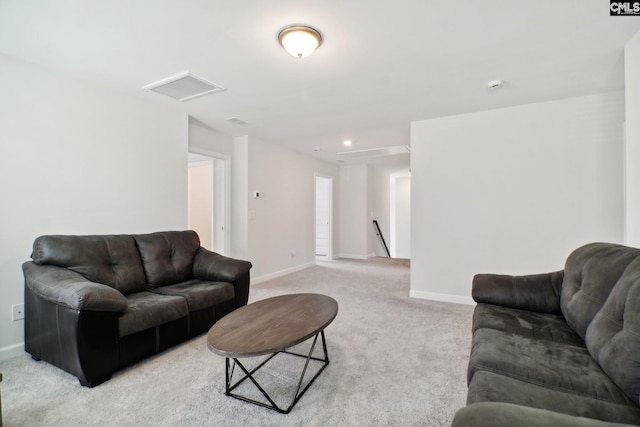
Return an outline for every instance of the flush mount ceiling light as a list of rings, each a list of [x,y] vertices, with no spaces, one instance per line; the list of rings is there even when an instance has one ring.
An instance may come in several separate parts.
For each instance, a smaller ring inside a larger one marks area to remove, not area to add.
[[[282,47],[290,54],[295,57],[302,58],[307,56],[314,52],[322,43],[322,36],[319,31],[311,27],[302,25],[291,25],[282,29],[278,34],[278,40]]]

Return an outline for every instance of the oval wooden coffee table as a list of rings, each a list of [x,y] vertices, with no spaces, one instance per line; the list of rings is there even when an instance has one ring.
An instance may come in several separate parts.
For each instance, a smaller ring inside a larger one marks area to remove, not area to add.
[[[289,294],[258,301],[233,311],[213,325],[207,334],[207,344],[210,350],[217,354],[225,357],[226,366],[225,373],[225,394],[232,397],[284,413],[288,413],[329,363],[324,330],[336,317],[338,310],[338,304],[333,298],[318,294]],[[279,353],[285,353],[307,359],[291,403],[286,409],[280,408],[252,375]],[[247,379],[252,382],[269,403],[261,402],[233,393],[234,389]],[[237,359],[258,356],[268,354],[272,355],[250,371]],[[310,360],[322,362],[321,367],[305,387],[300,391]],[[314,337],[309,353],[305,355],[287,351],[290,347]],[[321,338],[324,357],[320,358],[312,356],[319,335]],[[233,372],[236,364],[245,374],[233,384]],[[229,360],[233,358],[233,367]]]

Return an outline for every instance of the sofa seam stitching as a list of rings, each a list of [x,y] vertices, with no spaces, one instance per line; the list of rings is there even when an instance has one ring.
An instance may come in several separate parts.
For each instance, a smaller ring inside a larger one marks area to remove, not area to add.
[[[595,400],[614,404],[624,406],[624,405],[616,401],[612,400],[605,399],[573,390],[564,388],[546,383],[538,381],[532,380],[516,374],[512,374],[496,370],[495,368],[491,368],[481,365],[479,365],[475,368],[481,371],[486,371],[509,378],[513,378],[520,381],[545,388],[548,388],[557,391],[575,395]]]

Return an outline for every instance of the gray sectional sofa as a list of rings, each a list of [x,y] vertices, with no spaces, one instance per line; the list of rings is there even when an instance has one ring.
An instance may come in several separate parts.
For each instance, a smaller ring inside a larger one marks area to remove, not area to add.
[[[205,332],[222,316],[246,304],[248,299],[250,262],[228,258],[202,248],[197,234],[192,231],[169,231],[139,235],[41,236],[33,244],[32,260],[23,264],[25,283],[25,349],[36,360],[44,360],[78,377],[81,384],[91,387],[109,379],[115,371]]]
[[[567,258],[564,270],[551,273],[526,276],[479,274],[474,277],[472,295],[477,304],[474,314],[472,346],[468,368],[468,385],[467,406],[456,413],[452,426],[595,426],[640,425],[640,249],[605,243],[592,243],[577,249]]]

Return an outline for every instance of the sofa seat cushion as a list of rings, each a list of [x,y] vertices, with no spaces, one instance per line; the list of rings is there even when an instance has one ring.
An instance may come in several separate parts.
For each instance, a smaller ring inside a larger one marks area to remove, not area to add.
[[[234,288],[231,283],[223,282],[211,282],[194,279],[192,280],[173,285],[165,286],[159,288],[155,288],[152,292],[157,294],[179,296],[183,298],[187,301],[189,312],[191,312],[214,306],[225,301],[234,300],[235,296]]]
[[[485,304],[481,303],[476,306],[473,316],[473,331],[484,328],[488,328],[527,337],[579,346],[584,346],[583,340],[569,328],[562,315],[557,315],[534,312],[509,308],[491,304]]]
[[[640,424],[640,408],[632,403],[630,399],[622,396],[618,399],[607,400],[584,395],[541,386],[537,384],[486,371],[478,371],[473,377],[470,384],[467,399],[467,405],[482,402],[502,402],[549,410],[576,416],[591,418],[613,422],[635,424]]]
[[[119,319],[119,336],[122,337],[167,323],[188,315],[188,306],[186,300],[182,297],[178,296],[162,295],[150,292],[141,292],[127,295],[128,305],[128,309]]]
[[[570,392],[608,401],[621,402],[628,399],[624,393],[602,370],[584,346],[575,346],[511,334],[492,329],[479,329],[473,335],[468,374],[469,383],[477,371],[488,371],[560,391]]]

